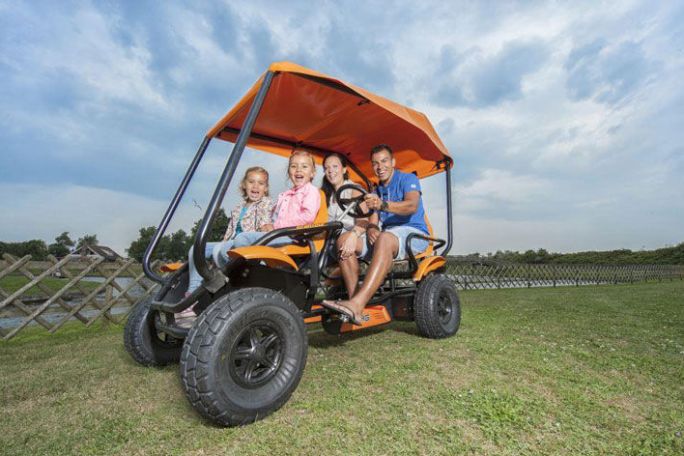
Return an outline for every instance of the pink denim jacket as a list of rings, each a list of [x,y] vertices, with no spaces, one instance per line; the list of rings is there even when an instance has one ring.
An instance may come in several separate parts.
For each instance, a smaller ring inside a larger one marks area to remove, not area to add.
[[[274,213],[275,218],[274,227],[276,229],[295,226],[313,224],[320,207],[321,201],[319,189],[309,182],[297,188],[293,188],[285,191],[279,194]]]

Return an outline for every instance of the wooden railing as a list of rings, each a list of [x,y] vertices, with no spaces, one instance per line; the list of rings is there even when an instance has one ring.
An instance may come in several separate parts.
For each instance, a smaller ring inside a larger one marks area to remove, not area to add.
[[[120,260],[105,263],[102,257],[87,258],[68,256],[58,260],[51,256],[48,261],[32,262],[30,256],[19,258],[4,253],[0,268],[0,336],[7,341],[31,324],[38,324],[53,334],[68,321],[75,319],[88,326],[103,318],[117,325],[125,320],[130,309],[139,302],[156,292],[158,285],[145,277],[139,264],[132,260]]]

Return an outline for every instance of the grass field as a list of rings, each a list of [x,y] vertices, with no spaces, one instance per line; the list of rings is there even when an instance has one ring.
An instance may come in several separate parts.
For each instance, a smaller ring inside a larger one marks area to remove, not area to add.
[[[223,429],[207,424],[191,409],[180,387],[177,365],[160,370],[137,366],[123,350],[121,328],[113,326],[85,329],[74,324],[59,334],[47,337],[38,328],[0,345],[0,454],[303,454],[586,454],[643,455],[684,454],[684,281],[658,284],[475,291],[461,293],[463,321],[457,337],[439,341],[421,339],[411,323],[396,324],[353,337],[333,337],[321,332],[311,333],[307,368],[299,387],[284,408],[264,420],[242,428]]]

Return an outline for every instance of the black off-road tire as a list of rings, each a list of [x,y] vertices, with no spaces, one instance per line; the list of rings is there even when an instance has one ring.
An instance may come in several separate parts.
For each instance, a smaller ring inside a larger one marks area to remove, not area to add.
[[[419,331],[423,336],[436,339],[449,337],[455,334],[459,329],[461,317],[460,301],[454,284],[445,274],[433,273],[421,281],[415,296],[414,303],[415,320]]]
[[[275,291],[264,288],[246,288],[224,295],[206,309],[192,327],[184,343],[180,364],[181,380],[187,397],[193,406],[202,416],[219,425],[232,426],[247,424],[263,418],[281,407],[289,398],[298,385],[306,363],[308,344],[306,328],[299,310],[287,297]]]
[[[155,312],[151,308],[151,297],[137,304],[130,312],[124,330],[124,345],[126,350],[136,362],[145,366],[161,366],[176,363],[180,360],[183,341],[164,334],[159,334],[154,325]]]

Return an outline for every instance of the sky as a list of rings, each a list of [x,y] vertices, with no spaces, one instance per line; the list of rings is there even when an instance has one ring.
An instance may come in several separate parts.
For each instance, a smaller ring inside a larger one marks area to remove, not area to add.
[[[49,243],[64,230],[76,238],[95,232],[101,243],[123,253],[143,226],[158,225],[206,131],[244,94],[273,61],[288,60],[334,76],[426,113],[453,157],[454,254],[543,248],[558,252],[627,248],[635,250],[672,246],[684,239],[684,1],[555,2],[533,1],[429,2],[334,1],[302,2],[6,1],[0,3],[0,241],[42,239]],[[229,143],[214,141],[169,229],[188,229],[200,218],[231,150]],[[444,178],[432,177],[422,183],[427,212],[438,234],[445,235]],[[285,161],[255,151],[240,165],[236,177],[250,164],[265,164],[271,172],[272,194],[285,189]],[[238,200],[234,182],[223,205],[228,209]]]

